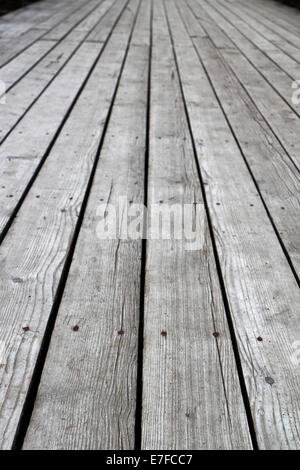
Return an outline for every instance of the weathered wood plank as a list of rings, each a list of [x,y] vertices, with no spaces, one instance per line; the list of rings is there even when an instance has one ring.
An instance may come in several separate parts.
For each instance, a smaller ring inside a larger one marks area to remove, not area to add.
[[[146,269],[143,392],[142,448],[149,449],[242,449],[251,448],[246,417],[236,370],[230,335],[227,324],[198,176],[175,65],[162,2],[154,1],[152,73],[151,78],[150,139],[148,208],[161,202],[170,207],[175,204],[182,208],[197,204],[197,233],[198,243],[193,246],[185,239],[148,240]],[[214,331],[220,333],[217,338],[213,336]],[[189,50],[185,49],[185,54],[189,55]]]
[[[241,11],[237,9],[232,10],[227,7],[227,3],[218,1],[217,11],[235,28],[230,28],[230,38],[245,54],[261,72],[274,86],[278,88],[282,95],[286,97],[290,90],[290,86],[291,80],[297,79],[299,72],[299,63],[296,58],[291,57],[282,49],[267,39],[254,29],[255,21],[248,24],[249,15],[245,14]],[[284,78],[286,81],[288,77],[279,72],[276,64],[290,76],[288,85],[284,85]],[[290,103],[290,94],[287,99]],[[239,33],[234,31],[236,27]],[[258,48],[260,52],[255,49]]]
[[[253,102],[224,59],[220,52],[214,45],[200,26],[195,43],[195,46],[214,87],[217,96],[233,130],[258,187],[266,204],[296,271],[300,278],[300,243],[299,236],[300,228],[299,211],[300,175],[284,150],[275,138],[268,125],[256,108]],[[207,31],[213,31],[215,27],[211,24]]]
[[[0,53],[0,67],[6,64],[21,52],[34,43],[38,39],[39,39],[51,29],[64,20],[64,19],[69,13],[77,8],[82,6],[82,0],[77,1],[76,1],[67,4],[66,8],[61,9],[57,14],[51,15],[49,19],[31,28],[22,35],[22,41],[19,37],[13,38],[7,38],[0,41],[1,50]]]
[[[256,29],[262,32],[262,34],[273,39],[270,39],[281,46],[284,49],[289,49],[289,44],[299,49],[300,47],[300,31],[295,32],[292,27],[282,26],[273,21],[273,19],[267,18],[262,15],[257,13],[253,8],[251,10],[247,9],[241,4],[239,3],[237,9],[234,10],[238,12],[246,18],[246,16],[250,19],[252,24],[252,19],[255,19]]]
[[[291,99],[292,82],[297,78],[299,71],[299,64],[267,40],[262,37],[240,19],[230,11],[223,7],[223,3],[219,1],[217,6],[213,3],[207,2],[207,7],[211,7],[209,10],[209,14],[221,29],[228,39],[227,44],[230,49],[233,43],[236,49],[246,58],[253,67],[272,88],[286,101],[286,105],[291,108],[299,117],[299,107],[295,105]]]
[[[7,37],[13,37],[22,34],[32,27],[36,26],[54,14],[59,7],[61,8],[61,2],[58,0],[45,0],[31,4],[30,4],[23,8],[18,9],[1,16],[0,19],[0,40]]]
[[[101,0],[100,6],[98,1],[98,6],[82,20],[78,23],[74,30],[74,34],[86,34],[94,30],[97,25],[101,23],[101,20],[98,19],[103,17],[109,11],[112,6],[117,0]]]
[[[0,148],[0,173],[5,178],[5,182],[0,188],[0,229],[3,230],[25,189],[55,136],[57,130],[63,121],[84,80],[103,49],[105,43],[97,44],[87,42],[82,44],[68,63],[5,141]],[[107,28],[108,23],[112,28],[119,18],[111,8],[103,19],[103,39],[107,40],[112,30]],[[122,13],[122,9],[118,13]]]
[[[5,141],[0,148],[0,173],[3,179],[0,195],[0,229],[3,230],[32,176],[41,161],[73,101],[84,80],[96,59],[100,49],[89,43],[84,43],[52,84],[43,94]]]
[[[0,69],[0,79],[5,83],[7,91],[16,82],[18,81],[25,75],[53,49],[64,39],[53,40],[49,39],[45,40],[45,35],[42,39],[37,41]],[[101,18],[109,9],[113,2],[113,1],[106,0],[98,7],[97,11],[93,11],[76,24],[71,27],[69,22],[65,38],[66,40],[79,42],[85,39],[86,34],[94,28],[99,21],[101,25]],[[34,85],[36,86],[35,80]]]
[[[111,16],[106,20],[105,25],[101,24],[101,23],[97,25],[89,35],[87,38],[88,41],[99,42],[103,42],[108,30],[109,31],[112,28],[113,24],[113,18],[118,16],[120,12],[124,7],[126,5],[126,1],[124,0],[117,0],[119,1],[115,2],[111,9]]]
[[[56,45],[56,41],[38,41],[28,48],[18,56],[0,69],[0,79],[4,82],[6,86],[7,91],[12,85],[18,81],[38,62]]]
[[[279,19],[285,22],[286,27],[295,27],[299,32],[299,27],[300,13],[299,8],[294,7],[286,2],[279,2],[276,0],[268,0],[268,3],[264,0],[254,0],[250,3],[252,4],[252,9],[256,11],[260,11],[262,15],[265,15],[270,18],[275,22]],[[241,0],[242,5],[248,4],[247,0]]]
[[[223,9],[222,7],[222,11],[226,17],[231,19],[235,25],[239,25],[241,29],[245,31],[249,38],[258,37],[261,43],[268,42],[273,46],[275,50],[279,48],[279,53],[275,56],[276,60],[286,60],[288,64],[287,58],[294,59],[298,65],[299,70],[300,51],[297,45],[292,44],[282,37],[266,28],[266,27],[257,20],[262,18],[260,15],[256,15],[252,10],[249,15],[249,10],[244,11],[239,4],[237,8],[236,6],[229,6],[227,2],[220,1],[218,4],[218,8],[224,6],[227,8]],[[269,47],[265,49],[267,54],[270,47],[270,44]],[[300,40],[300,32],[299,34],[299,42]]]
[[[0,294],[1,299],[0,332],[1,340],[5,347],[5,367],[0,368],[0,424],[1,448],[10,448],[13,440],[47,324],[64,263],[70,244],[103,130],[123,59],[133,19],[130,13],[126,24],[124,17],[112,35],[103,53],[53,148],[49,157],[42,169],[1,247]]]
[[[40,23],[35,27],[47,32],[51,30],[55,27],[62,22],[66,21],[67,18],[72,15],[79,10],[85,9],[87,4],[91,3],[94,0],[81,1],[83,0],[67,0],[62,6],[60,1],[60,7],[57,12],[46,19],[41,23]]]
[[[267,2],[264,0],[254,0],[251,2],[252,10],[259,11],[262,15],[272,19],[273,23],[278,23],[282,25],[286,28],[291,28],[299,33],[300,27],[300,13],[299,8],[295,8],[291,5],[286,3],[270,0]],[[243,5],[248,5],[248,0],[240,0]]]
[[[0,141],[2,142],[9,133],[23,117],[31,106],[47,88],[52,81],[59,73],[68,62],[80,45],[80,41],[66,39],[56,47],[26,76],[12,89],[6,95],[6,102],[3,111],[0,115]]]
[[[150,116],[146,117],[151,1],[143,0],[128,50],[127,45],[140,0],[110,0],[64,0],[60,10],[58,1],[44,1],[45,8],[25,9],[0,21],[0,64],[19,54],[0,70],[10,83],[26,74],[8,96],[8,119],[0,118],[1,130],[34,100],[32,83],[44,83],[45,91],[1,146],[0,172],[4,182],[0,186],[0,228],[11,226],[1,248],[0,269],[0,448],[11,448],[43,339],[51,334],[48,322],[58,314],[24,449],[134,449],[135,425],[142,414],[142,448],[246,449],[252,446],[245,409],[252,415],[260,449],[300,449],[299,366],[293,359],[300,332],[298,317],[300,294],[294,273],[300,272],[299,221],[299,109],[291,100],[291,80],[297,78],[299,53],[296,22],[285,39],[283,27],[289,22],[288,8],[276,7],[281,16],[272,24],[276,15],[266,5],[263,18],[241,0],[230,5],[224,0],[155,0]],[[135,203],[144,202],[144,161],[146,145],[149,142],[148,203],[200,207],[198,215],[200,249],[191,251],[188,240],[148,240],[145,277],[143,393],[143,409],[136,409],[137,360],[140,305],[142,240],[99,240],[96,233],[98,204],[118,204],[120,195]],[[58,285],[63,286],[65,261],[71,262],[72,240],[79,227],[78,215],[88,201],[60,308],[52,310]],[[60,49],[64,55],[56,65],[51,60]],[[189,129],[193,131],[200,180]],[[13,211],[19,209],[18,216],[10,226]],[[23,194],[27,194],[21,208],[18,203]],[[242,369],[234,364],[240,356]],[[150,135],[146,134],[146,124],[150,122]],[[267,3],[254,0],[256,7]],[[108,12],[99,22],[101,11]],[[52,51],[55,41],[61,44]]]
[[[91,14],[92,20],[89,24],[90,29],[87,29],[86,19],[84,19],[67,35],[65,39],[58,43],[46,57],[10,91],[6,95],[5,112],[0,114],[0,141],[2,141],[11,130],[20,120],[35,101],[58,75],[63,68],[77,51],[89,33],[98,22],[102,23],[103,17],[110,7],[114,0],[106,0],[100,7]]]
[[[280,7],[280,3],[275,3],[272,1],[264,2],[259,6],[259,1],[253,1],[252,4],[251,12],[257,13],[257,7],[259,7],[259,11],[262,19],[267,18],[271,19],[273,23],[278,25],[290,31],[299,36],[300,32],[300,12],[298,8],[293,8],[291,4],[282,4],[284,10]],[[240,0],[240,4],[244,11],[250,11],[245,8],[247,4],[242,0]]]
[[[140,285],[142,240],[102,240],[97,238],[96,231],[98,220],[96,214],[100,202],[118,207],[122,196],[136,204],[144,204],[144,177],[146,134],[147,94],[147,81],[149,54],[149,44],[139,45],[131,45],[113,109],[76,248],[65,291],[59,311],[34,410],[24,445],[25,449],[127,449],[134,449],[136,398],[136,385],[140,295]],[[143,37],[149,43],[150,2],[143,0],[134,40],[138,42]],[[70,335],[73,325],[79,325],[79,330]],[[133,14],[137,6],[133,2],[131,6]],[[76,364],[85,364],[79,370]],[[116,173],[116,156],[118,169]]]
[[[267,449],[298,449],[300,444],[299,375],[297,367],[292,359],[294,345],[300,336],[300,329],[298,319],[300,300],[299,288],[265,211],[247,168],[225,118],[218,104],[203,66],[192,53],[186,54],[184,48],[176,47],[188,111],[195,140],[199,164],[204,176],[207,200],[223,277],[227,294],[252,411],[259,447]],[[185,4],[177,1],[180,10]],[[192,38],[196,45],[198,38]]]
[[[15,82],[20,80],[25,74],[33,68],[35,64],[41,60],[50,50],[54,48],[58,41],[48,41],[38,40],[30,46],[5,65],[0,68],[0,79],[5,83],[7,91]],[[37,11],[41,8],[40,4],[43,4],[42,12],[44,16],[50,16],[51,10],[47,7],[48,1],[44,1],[42,2],[38,2],[34,4],[35,8],[31,9],[27,12],[28,8],[25,8],[20,10],[23,14],[21,18],[26,14],[30,13],[30,18],[27,19],[27,23],[32,27],[36,24],[38,24],[38,19],[41,15],[37,14],[36,9]],[[14,25],[19,23],[12,23],[6,20],[5,17],[1,17],[0,22],[0,35],[2,38],[1,31],[3,30],[14,31]],[[57,2],[50,2],[52,7]],[[19,17],[22,15],[18,14],[18,20],[20,21]],[[23,24],[24,20],[20,22]]]
[[[102,9],[102,4],[104,0],[92,0],[85,4],[80,9],[75,11],[72,15],[66,17],[65,21],[60,23],[43,37],[43,39],[48,40],[59,40],[62,38],[80,22],[87,17],[88,18],[93,18],[94,13],[96,13],[98,8]]]
[[[230,39],[230,37],[223,32],[223,28],[227,27],[222,21],[215,8],[212,8],[209,3],[201,0],[193,1],[187,0],[187,4],[191,5],[193,10],[198,17],[204,16],[206,11],[205,28],[209,33],[211,39],[242,84],[267,122],[282,145],[288,153],[296,167],[300,168],[299,118],[282,98],[264,78],[260,74],[240,51]],[[218,28],[211,27],[211,22],[212,18],[216,23]],[[292,90],[290,82],[290,90]]]

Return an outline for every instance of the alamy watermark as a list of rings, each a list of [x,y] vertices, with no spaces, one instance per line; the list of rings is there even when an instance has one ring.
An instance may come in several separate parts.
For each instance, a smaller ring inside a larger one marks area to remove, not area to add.
[[[291,101],[292,100],[293,105],[299,105],[300,103],[300,80],[296,80],[292,82],[292,89],[296,90],[292,93]]]
[[[0,105],[2,104],[6,104],[6,85],[4,81],[0,80]]]
[[[0,367],[6,365],[6,345],[4,341],[2,340],[0,340]]]
[[[293,342],[292,345],[293,352],[291,356],[291,361],[294,366],[296,366],[300,365],[300,340],[297,340]]]
[[[97,237],[102,240],[112,239],[135,240],[141,239],[158,240],[183,240],[185,250],[200,250],[204,244],[205,231],[203,225],[205,218],[205,211],[203,203],[179,204],[180,203],[171,204],[162,202],[150,204],[146,207],[142,204],[137,204],[127,200],[127,196],[123,196],[118,199],[118,204],[100,204],[97,209],[97,216],[99,219],[97,222],[96,231]]]

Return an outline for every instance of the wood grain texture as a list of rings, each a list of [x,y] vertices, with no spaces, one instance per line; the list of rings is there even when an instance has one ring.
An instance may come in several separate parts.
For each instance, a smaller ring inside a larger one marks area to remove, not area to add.
[[[11,90],[6,95],[5,112],[0,114],[0,141],[4,139],[8,133],[13,127],[19,121],[34,102],[50,84],[76,52],[94,26],[101,20],[113,2],[113,0],[108,0],[92,13],[87,24],[87,19],[82,20],[66,37],[65,39],[58,43],[56,47]],[[97,47],[94,48],[98,53]]]
[[[87,5],[93,1],[93,0],[84,1],[80,0],[67,0],[62,6],[60,1],[60,7],[55,13],[50,16],[36,27],[43,30],[47,33],[54,28],[63,22],[72,15],[78,10],[85,9]]]
[[[57,11],[50,14],[49,18],[27,30],[22,36],[22,41],[19,37],[9,38],[5,38],[0,41],[1,50],[0,53],[0,67],[5,64],[27,48],[29,46],[42,37],[51,29],[64,20],[66,16],[77,8],[82,6],[83,0],[67,0],[65,7],[61,8],[60,1],[57,5]]]
[[[103,49],[106,43],[96,44],[84,42],[64,68],[36,102],[2,145],[0,149],[0,173],[3,177],[4,182],[0,189],[0,229],[3,230],[32,176],[52,141],[58,128],[63,121],[84,80]],[[112,27],[114,27],[123,8],[119,11],[109,10],[102,18],[103,27],[102,32],[104,41],[108,38]],[[118,29],[122,30],[122,18]],[[69,41],[66,42],[68,48]],[[126,26],[126,17],[124,22]]]
[[[66,39],[52,51],[22,80],[12,89],[6,95],[6,101],[4,111],[0,115],[0,140],[2,141],[23,116],[34,102],[47,87],[72,56],[80,44],[78,41]]]
[[[147,82],[149,55],[149,45],[150,3],[144,0],[134,33],[136,43],[143,37],[148,44],[140,45],[131,44],[110,120],[75,252],[66,287],[59,311],[34,410],[23,449],[133,449],[135,432],[136,388],[142,241],[117,239],[105,240],[97,238],[97,225],[100,219],[97,215],[99,205],[118,208],[121,197],[126,197],[133,204],[144,204],[144,180],[147,102]],[[134,1],[129,4],[133,15],[139,2]],[[71,332],[74,325],[79,327],[76,332]],[[116,163],[119,169],[116,175]]]
[[[60,42],[55,40],[54,41],[41,39],[36,41],[4,66],[0,68],[0,79],[4,81],[7,91],[16,82],[20,80],[23,76],[33,68],[35,64],[45,57],[49,51],[55,47]],[[41,9],[40,3],[43,4],[42,12],[44,17],[50,14],[47,7],[47,1],[34,3],[35,9],[30,11],[30,17],[22,19],[26,12],[28,17],[27,8],[19,10],[23,13],[22,17],[19,13],[17,20],[16,19],[12,22],[5,18],[1,17],[0,25],[0,42],[3,35],[1,32],[3,30],[8,34],[11,30],[11,35],[14,32],[16,25],[20,24],[29,26],[38,25],[38,19],[41,15],[36,12],[38,5]],[[70,39],[79,42],[80,38],[73,35],[70,36],[71,28],[69,32]],[[51,2],[52,7],[56,2]],[[31,88],[35,85],[33,84]]]
[[[300,336],[298,317],[300,298],[299,288],[280,246],[239,150],[213,92],[202,65],[192,53],[187,54],[177,45],[178,59],[192,128],[196,143],[198,159],[206,184],[206,194],[224,281],[235,330],[259,446],[265,449],[299,449],[300,420],[299,415],[299,373],[296,365],[293,361],[293,346]],[[179,9],[186,7],[177,1]]]
[[[1,319],[0,331],[2,344],[5,344],[5,367],[0,367],[0,424],[1,448],[10,448],[13,440],[41,343],[45,330],[66,256],[68,252],[76,223],[109,108],[116,85],[133,19],[129,12],[127,22],[123,21],[112,35],[104,52],[54,146],[48,159],[42,169],[1,247],[0,273],[1,277],[0,291]]]
[[[263,0],[253,0],[252,5],[252,11],[259,11],[261,15],[272,19],[273,22],[283,25],[286,28],[292,29],[294,31],[299,34],[300,30],[300,14],[299,9],[294,7],[286,3],[270,0],[267,2]],[[241,4],[245,7],[248,3],[247,0],[241,0]]]
[[[73,13],[69,16],[65,16],[65,19],[43,36],[43,40],[60,40],[67,34],[76,26],[81,22],[84,21],[84,24],[88,25],[90,21],[94,22],[94,15],[96,15],[95,21],[97,22],[97,17],[99,17],[96,10],[102,10],[103,6],[102,4],[109,3],[109,2],[102,0],[91,0],[78,9]]]
[[[31,70],[34,65],[38,62],[56,45],[56,41],[44,41],[40,40],[35,43],[6,65],[0,69],[0,79],[5,83],[7,91],[15,83],[23,77],[27,72]]]
[[[0,151],[0,170],[3,180],[0,191],[0,207],[1,221],[0,226],[2,231],[5,226],[30,180],[43,157],[59,126],[63,120],[79,89],[97,57],[101,47],[86,42],[80,48],[57,78],[30,110],[1,146]]]
[[[0,227],[2,231],[0,257],[0,449],[11,449],[17,434],[17,448],[25,438],[23,449],[135,449],[248,449],[257,446],[261,449],[300,449],[299,309],[300,305],[299,176],[300,165],[299,106],[292,98],[292,81],[299,78],[300,12],[271,0],[215,0],[43,0],[0,18],[0,78],[10,87],[5,104],[0,103]],[[99,233],[104,210],[120,209],[116,217],[124,230],[127,221],[124,197],[129,202],[129,215],[136,205],[148,202],[148,240],[123,236],[104,240]],[[164,237],[152,233],[154,209],[165,211]],[[182,221],[180,210],[191,217]],[[184,230],[174,237],[173,228]],[[179,211],[172,220],[172,210]]]
[[[278,47],[278,44],[275,44],[255,29],[257,22],[241,9],[228,7],[228,3],[219,0],[217,9],[234,28],[229,30],[233,32],[235,27],[239,31],[229,35],[235,43],[261,72],[281,93],[284,97],[290,90],[290,79],[295,80],[299,72],[299,49],[295,57],[286,52],[283,47]],[[288,78],[282,71],[286,72],[289,76],[289,82],[285,87],[284,83]],[[290,94],[287,99],[290,103]],[[281,70],[277,70],[279,66]]]
[[[107,33],[106,31],[109,31],[113,27],[114,17],[115,19],[126,5],[128,3],[124,0],[118,0],[118,1],[114,3],[111,9],[111,13],[110,15],[106,20],[104,25],[100,23],[97,25],[95,27],[88,36],[87,39],[88,41],[97,42],[103,42]]]
[[[252,26],[249,26],[237,16],[226,8],[224,8],[224,3],[219,1],[216,8],[214,3],[207,2],[207,6],[212,7],[209,11],[211,16],[218,24],[229,39],[230,49],[233,43],[235,47],[247,60],[261,77],[263,81],[270,85],[280,96],[285,102],[283,104],[285,110],[291,108],[299,118],[299,107],[293,103],[291,97],[292,83],[298,75],[299,71],[299,63],[291,57],[290,57],[277,47],[256,33]]]
[[[282,98],[260,74],[247,59],[238,49],[231,40],[229,35],[225,33],[228,23],[224,22],[215,9],[211,7],[209,3],[200,0],[192,3],[195,14],[200,17],[204,10],[208,13],[207,24],[207,29],[209,28],[209,24],[213,19],[217,24],[219,28],[215,29],[213,34],[210,30],[210,36],[214,43],[221,53],[249,94],[256,106],[270,126],[274,133],[290,156],[296,166],[300,169],[300,142],[298,137],[299,133],[299,118]],[[291,81],[289,87],[292,95]],[[190,5],[191,0],[187,0]]]
[[[216,95],[233,130],[261,193],[297,273],[300,278],[300,264],[299,215],[300,203],[299,199],[300,189],[300,174],[291,161],[288,155],[274,136],[267,123],[263,118],[242,85],[238,80],[219,50],[215,47],[208,34],[214,37],[218,34],[217,26],[206,22],[202,24],[206,29],[205,33],[201,25],[198,32],[192,39],[215,90]],[[205,19],[205,13],[201,11],[201,17]]]
[[[59,0],[43,0],[32,4],[28,4],[26,7],[17,9],[7,13],[5,15],[1,15],[0,30],[0,39],[10,38],[20,36],[25,33],[29,29],[35,27],[56,13],[59,8],[60,4]]]
[[[163,203],[170,207],[174,204],[181,206],[198,204],[197,220],[198,244],[192,249],[186,239],[147,240],[143,383],[142,449],[242,449],[251,448],[244,408],[225,314],[216,269],[203,201],[174,61],[171,44],[162,2],[154,1],[150,121],[148,206]],[[213,336],[214,332],[220,333],[218,339]]]
[[[256,23],[256,29],[262,33],[265,37],[269,37],[271,41],[280,46],[284,50],[295,50],[295,48],[300,48],[299,28],[296,32],[292,26],[287,27],[287,25],[281,25],[272,19],[259,14],[252,10],[247,9],[239,2],[237,12],[243,16],[245,12],[252,22],[253,18]]]

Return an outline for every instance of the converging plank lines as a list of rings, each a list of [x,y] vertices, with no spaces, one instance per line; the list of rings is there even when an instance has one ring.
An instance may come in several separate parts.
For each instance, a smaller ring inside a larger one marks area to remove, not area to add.
[[[300,10],[273,0],[70,0],[41,0],[0,17],[0,449],[29,450],[207,450],[300,449],[300,46]]]

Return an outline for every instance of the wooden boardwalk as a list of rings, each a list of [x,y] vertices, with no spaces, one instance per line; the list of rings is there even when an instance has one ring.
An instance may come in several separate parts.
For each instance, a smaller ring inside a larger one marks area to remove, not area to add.
[[[300,10],[271,0],[43,0],[0,17],[0,86],[0,154],[0,449],[300,449],[300,204]],[[100,237],[102,217],[125,201],[120,210],[122,231],[126,229],[128,212],[136,206],[159,207],[192,207],[197,246],[189,246],[185,237],[128,237]]]

